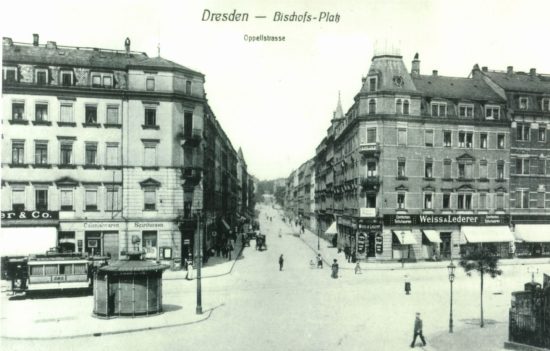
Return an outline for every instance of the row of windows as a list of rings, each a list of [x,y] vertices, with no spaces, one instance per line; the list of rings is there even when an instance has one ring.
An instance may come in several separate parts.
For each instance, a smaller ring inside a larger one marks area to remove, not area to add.
[[[518,123],[516,127],[516,140],[519,141],[531,141],[531,131],[530,124],[526,124]],[[538,129],[537,136],[537,141],[541,142],[545,142],[546,140],[546,126],[540,124]]]
[[[121,211],[121,204],[118,187],[106,187],[104,191],[104,205],[103,210],[108,211]],[[75,211],[74,189],[70,188],[61,188],[58,190],[59,200],[59,210],[64,211]],[[99,211],[98,198],[98,194],[101,190],[96,187],[92,188],[85,188],[85,195],[82,209],[85,211]],[[35,209],[41,211],[54,210],[49,201],[49,189],[34,189]],[[12,211],[24,211],[32,206],[27,206],[26,197],[26,192],[24,188],[14,188],[12,191]]]
[[[537,192],[531,192],[527,189],[515,189],[515,199],[513,198],[511,199],[515,201],[514,208],[521,208],[525,209],[530,208],[545,208],[545,193],[541,191]]]
[[[517,108],[520,110],[527,110],[531,108],[530,103],[530,99],[527,97],[522,96],[524,97],[519,97],[517,101]],[[546,112],[550,111],[550,98],[542,98],[540,101],[540,106],[541,110]]]
[[[456,194],[456,203],[453,204],[451,200],[452,193],[442,193],[441,202],[435,206],[434,201],[434,193],[430,192],[423,193],[423,209],[428,210],[432,210],[436,208],[446,209],[471,210],[473,209],[473,202],[472,202],[474,194],[470,193],[460,193]],[[504,209],[504,193],[501,192],[493,194],[482,192],[478,193],[478,204],[477,208],[482,210],[487,209],[488,199],[489,196],[494,196],[495,200],[495,209]],[[406,192],[401,192],[397,194],[397,209],[406,209]]]
[[[44,102],[36,102],[34,105],[34,122],[49,122],[50,118],[48,108],[48,103]],[[59,122],[74,123],[73,102],[60,102],[60,109]],[[25,106],[25,101],[14,101],[12,104],[12,121],[26,121]],[[98,108],[96,104],[85,104],[85,115],[84,124],[98,124]],[[119,124],[119,105],[107,105],[106,110],[106,124]]]

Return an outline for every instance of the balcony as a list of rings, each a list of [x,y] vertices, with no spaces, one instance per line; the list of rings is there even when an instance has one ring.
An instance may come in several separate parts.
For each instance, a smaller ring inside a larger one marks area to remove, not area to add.
[[[381,150],[380,145],[379,143],[364,143],[359,145],[358,151],[365,157],[373,157],[378,159],[380,155]]]
[[[195,128],[191,129],[182,129],[179,136],[182,139],[181,144],[183,146],[190,146],[194,147],[199,145],[202,139],[202,129],[198,129]]]
[[[380,177],[378,175],[374,176],[370,176],[364,177],[363,176],[361,184],[363,189],[363,191],[376,191],[376,192],[380,189],[381,183]]]
[[[188,166],[182,168],[182,177],[185,181],[185,185],[194,185],[198,183],[201,179],[202,175],[202,168],[200,167]]]

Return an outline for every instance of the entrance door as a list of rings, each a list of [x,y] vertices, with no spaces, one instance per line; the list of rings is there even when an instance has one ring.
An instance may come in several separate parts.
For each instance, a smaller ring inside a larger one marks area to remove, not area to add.
[[[440,235],[441,240],[440,253],[441,258],[446,259],[450,259],[452,247],[451,246],[451,233],[449,232],[441,232]]]
[[[114,232],[103,232],[104,245],[103,246],[104,250],[103,254],[109,256],[113,260],[118,260],[119,254],[119,236],[117,231],[112,231]]]
[[[102,245],[101,244],[101,232],[95,231],[88,231],[86,232],[85,233],[85,252],[91,255],[100,255],[102,254],[101,249]]]
[[[376,233],[372,232],[371,232],[367,234],[368,239],[367,252],[367,257],[375,257],[375,243]]]

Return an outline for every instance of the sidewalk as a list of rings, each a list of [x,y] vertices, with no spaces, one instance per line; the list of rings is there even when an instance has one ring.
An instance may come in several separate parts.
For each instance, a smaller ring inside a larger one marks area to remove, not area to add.
[[[318,240],[318,236],[306,228],[305,233],[298,235],[299,231],[296,226],[285,224],[288,231],[299,238],[314,251],[311,258],[313,259],[320,252],[326,264],[332,264],[333,259],[337,259],[339,264],[340,269],[354,269],[355,263],[347,262],[343,251],[339,253],[337,249],[332,246],[332,244],[322,237],[320,239],[320,250],[317,250]],[[362,270],[390,270],[403,269],[401,262],[391,261],[363,262],[360,263]],[[442,269],[448,267],[449,261],[419,261],[415,262],[405,262],[404,269]],[[503,259],[499,260],[499,265],[521,265],[544,264],[550,264],[550,258],[516,258],[512,259]]]
[[[449,351],[472,350],[495,351],[504,351],[504,341],[508,340],[508,324],[491,321],[487,321],[483,329],[479,327],[479,320],[468,321],[459,328],[455,328],[454,333],[443,332],[433,336],[427,340],[428,345],[423,349],[427,351]]]

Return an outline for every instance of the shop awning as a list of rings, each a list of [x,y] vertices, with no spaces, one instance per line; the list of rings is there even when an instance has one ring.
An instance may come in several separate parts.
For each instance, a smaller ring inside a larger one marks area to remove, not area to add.
[[[338,234],[337,230],[337,226],[336,222],[333,222],[325,232],[325,234],[329,235]]]
[[[546,224],[547,225],[537,224],[533,224],[531,225],[516,225],[515,230],[516,238],[523,241],[528,242],[550,242],[550,225]]]
[[[417,243],[413,234],[411,231],[403,230],[399,230],[395,231],[392,231],[394,235],[399,239],[400,244],[405,245],[412,245],[417,244]]]
[[[440,233],[434,230],[423,230],[424,235],[425,235],[430,242],[435,243],[441,243],[442,241],[440,237]]]
[[[230,227],[224,219],[222,219],[222,222],[224,226],[226,229],[226,230],[230,230]]]
[[[498,242],[511,242],[515,241],[513,235],[508,226],[462,226],[462,233],[464,234],[465,238],[468,243]]]
[[[52,248],[57,246],[57,229],[54,227],[2,227],[0,231],[0,256],[14,256],[34,254],[43,254]]]

